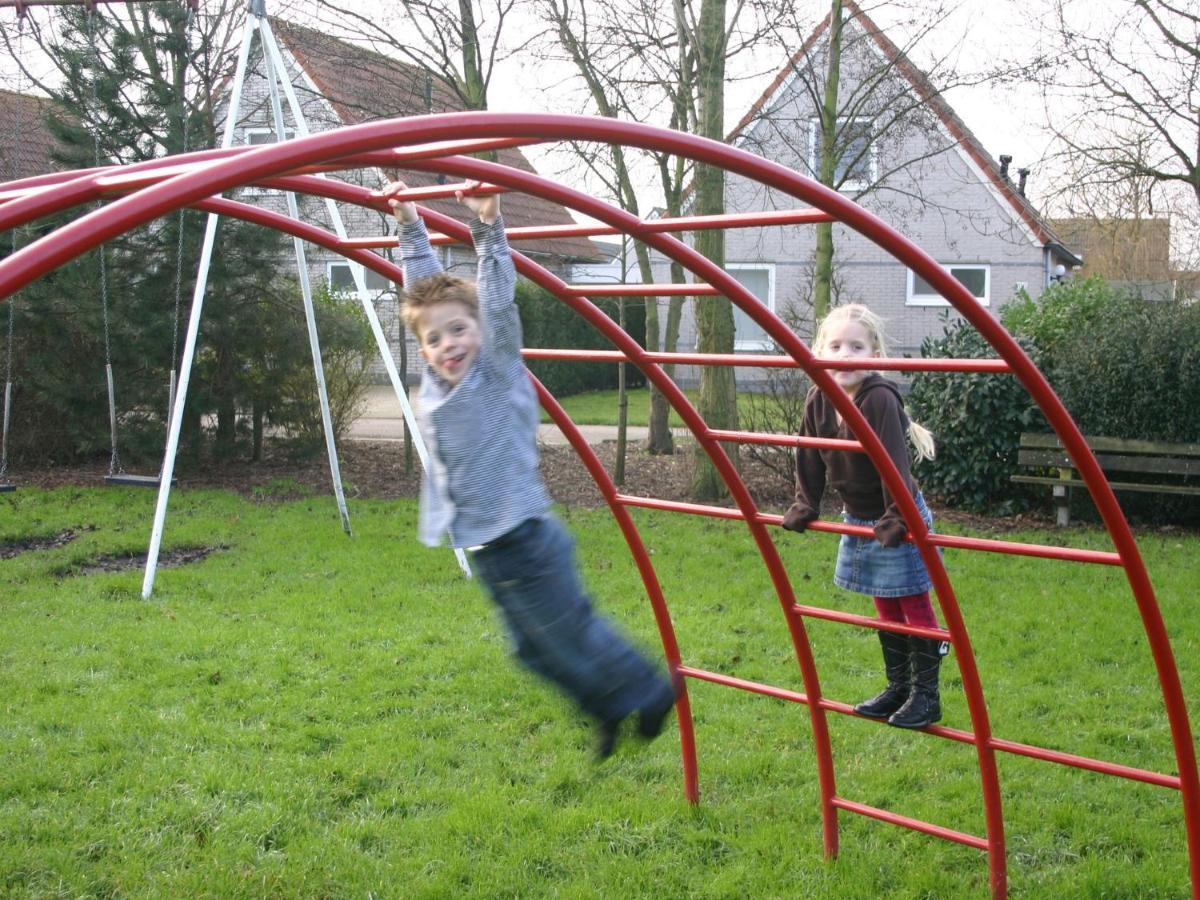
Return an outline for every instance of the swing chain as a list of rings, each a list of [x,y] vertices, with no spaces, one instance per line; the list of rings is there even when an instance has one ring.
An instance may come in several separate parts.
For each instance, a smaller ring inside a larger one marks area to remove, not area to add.
[[[178,216],[176,258],[174,292],[174,312],[172,338],[172,348],[170,368],[173,373],[177,365],[178,355],[179,319],[181,305],[184,240],[185,210],[181,206]],[[188,5],[184,39],[183,71],[181,75],[181,87],[180,106],[182,141],[182,153],[187,154],[189,150],[189,126],[190,118],[187,102],[186,84],[187,68],[191,58],[193,32],[197,11],[195,7]],[[173,395],[170,402],[174,403]]]
[[[102,316],[105,366],[109,409],[111,449],[108,475],[112,476],[124,472],[118,453],[114,383],[112,369],[109,315],[109,297],[105,246],[103,242],[98,249],[99,268],[102,304]],[[98,84],[100,62],[95,25],[97,14],[94,5],[89,5],[86,15],[87,33],[89,48],[89,58],[92,68],[90,82],[90,89],[94,120],[92,124],[94,159],[95,166],[99,169],[101,162],[99,129],[100,107]],[[103,202],[98,200],[98,208],[103,206]]]
[[[9,464],[8,455],[8,438],[11,419],[12,386],[12,370],[14,350],[14,327],[16,303],[19,292],[15,292],[8,297],[6,329],[4,395],[0,414],[3,418],[0,433],[0,483],[6,478]],[[14,180],[22,176],[17,169],[17,154],[23,151],[24,119],[21,107],[23,102],[24,70],[25,11],[21,8],[18,19],[17,50],[18,78],[15,102],[11,105],[16,117],[10,175]],[[14,225],[11,231],[12,254],[16,254],[19,247],[18,225]]]

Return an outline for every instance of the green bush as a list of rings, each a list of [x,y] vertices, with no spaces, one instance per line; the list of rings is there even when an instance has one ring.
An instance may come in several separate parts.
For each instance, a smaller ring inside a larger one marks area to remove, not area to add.
[[[365,315],[355,297],[332,295],[327,288],[314,295],[314,309],[321,346],[323,368],[334,435],[339,442],[355,419],[362,413],[370,377],[370,363],[378,351]],[[290,452],[303,457],[324,449],[324,433],[318,392],[308,349],[307,328],[300,309],[300,317],[292,322],[296,329],[295,346],[304,348],[302,357],[277,374],[261,372],[265,379],[278,381],[272,394],[276,399],[267,419],[288,438]]]
[[[1200,306],[1152,302],[1114,288],[1101,278],[1067,280],[1051,286],[1036,301],[1023,295],[1004,307],[1001,319],[1043,372],[1084,435],[1180,442],[1200,442],[1200,418],[1195,412],[1200,401]],[[926,489],[951,503],[970,509],[1004,512],[1019,506],[1023,497],[1046,497],[1011,484],[1009,478],[1017,471],[1016,450],[1021,431],[1050,431],[1046,422],[1016,379],[991,375],[920,373],[914,380],[909,406],[914,418],[933,429],[939,445],[938,459],[921,464],[916,471]],[[962,320],[948,324],[941,338],[925,341],[922,356],[972,358],[994,356],[988,344]],[[1120,500],[1129,513],[1162,521],[1179,519],[1187,504],[1155,496],[1142,498],[1125,495]]]
[[[906,403],[911,417],[933,431],[937,447],[936,458],[916,464],[914,472],[923,489],[954,506],[969,510],[1008,514],[1019,506],[1024,492],[1009,481],[1015,469],[1020,432],[1029,430],[1041,417],[1028,394],[1015,378],[985,373],[948,373],[920,372],[915,377]],[[996,358],[988,342],[966,320],[958,319],[947,324],[941,337],[926,339],[922,347],[923,358]]]
[[[531,348],[581,349],[614,349],[611,343],[565,303],[535,284],[523,280],[518,282],[516,297],[520,312],[525,346]],[[611,363],[546,360],[529,360],[528,367],[557,398],[589,391],[616,389],[618,376],[617,366]],[[641,298],[626,298],[625,303],[626,330],[639,344],[644,346],[645,326],[645,308]],[[592,301],[615,322],[619,320],[619,298],[597,298]],[[630,388],[641,386],[646,382],[639,370],[631,366],[627,370],[627,383]]]

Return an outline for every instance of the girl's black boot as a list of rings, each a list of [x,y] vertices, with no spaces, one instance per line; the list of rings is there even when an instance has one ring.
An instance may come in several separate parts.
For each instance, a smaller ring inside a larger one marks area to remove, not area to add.
[[[912,676],[912,691],[906,703],[888,719],[888,723],[897,727],[913,729],[925,728],[941,719],[939,684],[939,671],[944,649],[948,650],[948,645],[937,639],[913,636],[909,636]]]
[[[855,706],[855,711],[861,715],[873,718],[887,718],[901,708],[910,697],[910,653],[909,636],[888,631],[880,630],[878,634],[883,654],[886,675],[888,683],[884,690],[874,697]]]

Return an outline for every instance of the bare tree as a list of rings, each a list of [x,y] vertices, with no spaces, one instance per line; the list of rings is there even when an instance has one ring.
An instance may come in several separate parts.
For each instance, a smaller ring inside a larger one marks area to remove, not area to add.
[[[726,60],[751,49],[762,50],[765,37],[772,32],[762,8],[741,1],[731,8],[710,6],[685,0],[627,0],[594,8],[564,0],[542,0],[539,11],[551,27],[553,41],[543,52],[551,59],[568,61],[577,71],[586,90],[581,109],[642,121],[658,121],[672,128],[724,139],[722,114]],[[591,148],[577,148],[586,166],[605,192],[633,214],[643,216],[648,171],[656,172],[664,216],[682,216],[686,206],[698,214],[701,188],[697,173],[688,161],[676,156],[610,147],[601,155]],[[675,296],[668,302],[665,329],[659,319],[658,302],[650,297],[647,308],[647,348],[671,352],[676,348],[684,298]],[[670,453],[673,449],[665,398],[651,388],[649,452]],[[641,279],[653,282],[650,253],[640,242],[635,247]],[[686,280],[682,266],[671,264],[671,281],[680,284]],[[722,300],[703,299],[710,312],[698,313],[698,317],[720,310]],[[717,376],[732,391],[731,371]],[[727,346],[732,349],[732,317],[730,313]],[[707,235],[696,242],[720,241],[719,235]],[[723,209],[723,188],[716,207]],[[707,76],[710,83],[702,87],[700,77]]]
[[[1195,265],[1200,221],[1200,7],[1181,0],[1129,0],[1101,6],[1076,0],[1048,0],[1040,54],[1031,68],[1042,87],[1049,128],[1057,147],[1045,162],[1059,170],[1061,187],[1047,198],[1057,209],[1071,215],[1139,220],[1168,214],[1175,220],[1176,254],[1181,263]]]
[[[394,16],[381,15],[375,7],[362,12],[362,7],[340,0],[318,0],[321,17],[329,28],[339,30],[342,36],[356,42],[365,42],[381,53],[413,64],[425,72],[456,99],[459,109],[484,110],[488,108],[488,92],[498,62],[521,51],[533,37],[511,38],[515,29],[510,26],[518,0],[400,0]]]

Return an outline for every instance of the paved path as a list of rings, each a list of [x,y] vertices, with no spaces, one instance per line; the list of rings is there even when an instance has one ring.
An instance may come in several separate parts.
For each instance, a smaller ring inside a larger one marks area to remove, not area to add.
[[[400,441],[403,437],[403,423],[400,405],[390,385],[373,385],[368,390],[366,406],[363,415],[350,426],[347,439],[365,441]],[[579,428],[590,444],[617,439],[617,426],[584,425]],[[553,425],[544,424],[539,427],[539,441],[546,444],[563,445],[568,443],[561,431]],[[629,442],[645,441],[649,430],[644,426],[628,426],[627,433]],[[675,429],[676,436],[686,436],[689,432],[685,429]]]

